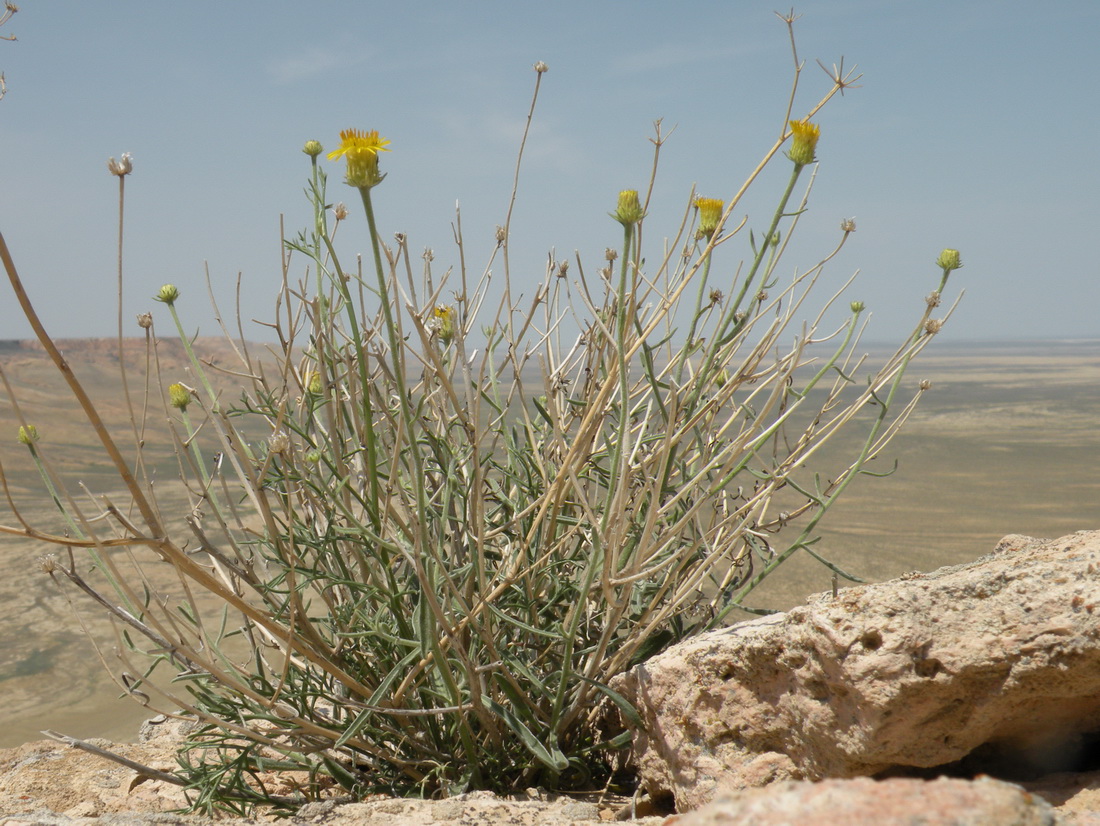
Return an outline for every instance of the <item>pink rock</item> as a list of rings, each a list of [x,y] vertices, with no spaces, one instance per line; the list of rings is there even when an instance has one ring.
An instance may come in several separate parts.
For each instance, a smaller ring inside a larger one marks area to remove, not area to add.
[[[1047,541],[1012,535],[1000,541],[994,553],[971,563],[875,584],[812,597],[806,606],[702,635],[674,647],[616,679],[612,685],[637,706],[645,727],[635,733],[633,759],[651,797],[674,796],[680,812],[707,803],[718,791],[754,787],[789,779],[847,778],[946,765],[971,755],[968,770],[1015,778],[1073,769],[1086,733],[1100,731],[1100,530]]]
[[[1066,823],[1047,802],[1013,785],[989,778],[972,781],[942,778],[934,781],[895,779],[881,781],[862,778],[851,780],[828,780],[817,783],[790,780],[762,789],[752,789],[721,796],[693,812],[666,820],[667,826],[788,826],[793,823],[811,826],[1055,826]]]

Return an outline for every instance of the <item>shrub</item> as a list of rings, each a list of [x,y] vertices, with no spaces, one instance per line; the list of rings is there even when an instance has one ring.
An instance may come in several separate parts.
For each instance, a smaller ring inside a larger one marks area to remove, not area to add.
[[[624,735],[600,724],[609,707],[630,719],[635,711],[608,686],[611,678],[688,635],[722,624],[760,582],[799,550],[832,567],[813,547],[819,520],[905,421],[920,394],[901,389],[906,367],[943,323],[931,317],[959,254],[943,251],[938,286],[902,344],[867,378],[857,349],[866,316],[855,300],[825,329],[845,290],[818,297],[819,276],[856,228],[843,221],[835,248],[811,266],[783,276],[780,263],[808,202],[797,188],[816,159],[816,112],[856,78],[839,70],[824,98],[803,116],[791,117],[742,189],[727,201],[690,196],[685,220],[654,265],[645,263],[640,235],[649,197],[623,190],[611,215],[622,235],[595,273],[578,260],[553,262],[531,293],[520,296],[509,279],[509,223],[498,229],[488,266],[471,273],[459,222],[456,266],[439,275],[430,257],[415,267],[404,235],[387,245],[377,231],[373,200],[388,142],[373,131],[346,130],[329,158],[346,162],[346,181],[361,198],[370,248],[366,270],[343,265],[332,237],[349,210],[330,206],[319,142],[307,142],[314,225],[285,243],[283,283],[270,329],[277,343],[261,355],[241,337],[236,367],[219,371],[199,359],[177,313],[186,293],[168,284],[159,293],[189,357],[190,374],[170,384],[154,370],[189,503],[181,521],[166,518],[143,457],[149,449],[134,430],[138,462],[128,461],[75,377],[70,382],[131,500],[129,510],[100,499],[106,518],[90,520],[39,464],[70,530],[65,538],[17,525],[4,531],[53,541],[65,549],[43,563],[52,576],[75,583],[119,623],[124,690],[161,710],[195,716],[201,723],[182,747],[178,774],[202,808],[309,799],[335,783],[353,792],[441,795],[474,788],[515,789],[538,783],[581,789],[605,782]],[[788,164],[791,176],[760,234],[728,222],[746,191],[769,164]],[[806,469],[824,444],[853,425],[866,428],[854,456],[827,478]],[[18,297],[47,349],[64,364],[33,312],[5,246],[2,258]],[[299,771],[299,797],[276,797],[267,772]],[[38,434],[25,420],[19,439],[39,458]],[[308,284],[291,281],[292,260],[309,263]],[[133,165],[126,157],[109,165],[122,186]],[[230,402],[219,389],[229,378],[246,388]],[[488,274],[498,257],[504,257],[502,288]],[[147,314],[140,319],[151,349],[157,335]],[[535,99],[546,67],[536,63]]]

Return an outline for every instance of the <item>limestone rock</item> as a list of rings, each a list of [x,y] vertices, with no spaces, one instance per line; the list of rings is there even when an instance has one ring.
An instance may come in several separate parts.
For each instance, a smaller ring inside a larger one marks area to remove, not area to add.
[[[898,778],[882,781],[860,778],[817,782],[786,781],[761,789],[751,789],[720,796],[701,808],[667,822],[676,826],[786,826],[790,824],[812,824],[816,826],[1058,826],[1066,823],[1045,800],[1031,795],[1014,785],[989,778],[973,781],[943,778],[932,781]]]
[[[666,651],[612,682],[639,710],[645,727],[635,734],[634,761],[651,796],[673,795],[681,812],[708,802],[718,791],[759,786],[781,780],[847,778],[942,766],[968,758],[960,770],[1020,779],[1079,768],[1078,758],[1097,743],[1090,733],[1100,732],[1100,530],[1047,541],[1009,535],[991,553],[975,562],[812,598],[805,606],[696,637]]]

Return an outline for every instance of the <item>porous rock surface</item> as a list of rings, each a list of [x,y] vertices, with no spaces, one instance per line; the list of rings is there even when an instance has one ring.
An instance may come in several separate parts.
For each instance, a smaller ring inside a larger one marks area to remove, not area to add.
[[[612,682],[636,706],[645,725],[635,733],[633,760],[650,795],[674,796],[678,812],[698,808],[723,791],[751,788],[782,781],[902,774],[911,768],[944,767],[967,758],[959,771],[1020,778],[1080,769],[1081,754],[1097,744],[1086,736],[1100,730],[1100,530],[1047,541],[1012,535],[1001,540],[993,553],[972,563],[813,597],[805,606],[696,637],[677,645]]]
[[[932,781],[898,778],[881,781],[859,778],[846,780],[806,781],[784,781],[762,789],[750,789],[723,795],[697,810],[668,821],[676,826],[789,826],[793,824],[811,824],[815,826],[1020,826],[1059,826],[1073,822],[1058,815],[1048,802],[1008,783],[989,778],[973,781],[943,778]]]

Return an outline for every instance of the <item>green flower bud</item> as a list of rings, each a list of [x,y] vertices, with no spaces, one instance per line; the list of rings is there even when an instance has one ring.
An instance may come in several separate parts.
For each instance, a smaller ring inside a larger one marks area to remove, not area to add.
[[[29,446],[39,441],[39,434],[35,425],[27,425],[25,426],[20,426],[18,430],[18,439],[19,443],[24,445]]]
[[[942,269],[949,272],[963,267],[958,249],[943,249],[935,264]]]
[[[154,299],[158,301],[172,306],[179,296],[179,291],[173,284],[165,284],[160,289]]]
[[[320,142],[316,140],[308,140],[304,145],[303,152],[312,158],[315,158],[323,152],[323,148]]]
[[[858,315],[865,309],[865,304],[861,301],[851,301],[850,308],[852,312]]]
[[[638,192],[634,190],[625,190],[620,192],[616,211],[608,214],[624,226],[632,225],[638,223],[646,214],[641,205],[639,199]]]

